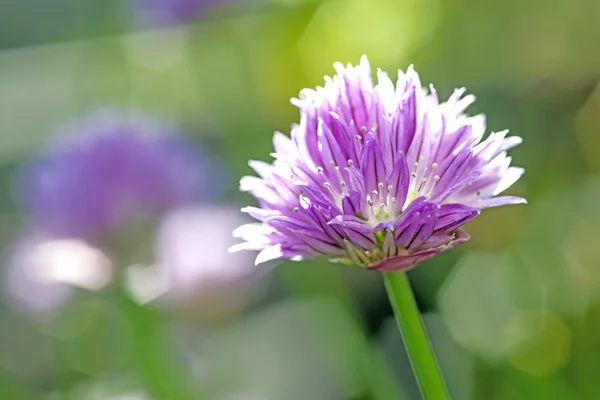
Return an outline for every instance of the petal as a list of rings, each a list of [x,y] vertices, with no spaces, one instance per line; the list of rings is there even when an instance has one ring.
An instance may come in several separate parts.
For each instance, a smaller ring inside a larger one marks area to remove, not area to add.
[[[492,132],[488,138],[473,149],[474,157],[473,166],[480,165],[487,162],[492,159],[500,153],[506,136],[508,134],[508,130],[504,130],[499,132]]]
[[[471,183],[481,175],[481,171],[475,171],[462,179],[453,185],[445,191],[437,195],[432,201],[433,202],[440,203],[449,197],[455,192]]]
[[[242,191],[251,193],[257,200],[261,206],[267,206],[271,208],[276,208],[285,204],[285,203],[276,190],[269,185],[265,180],[254,176],[245,176],[240,181],[240,190]]]
[[[241,212],[246,213],[256,219],[260,221],[264,221],[268,218],[277,216],[281,215],[281,211],[265,209],[249,206],[248,206],[241,209]]]
[[[369,192],[373,190],[379,190],[378,183],[386,181],[385,163],[381,149],[375,138],[370,133],[366,137],[361,160],[361,171],[364,178],[365,187]]]
[[[277,260],[286,259],[291,259],[296,260],[300,259],[303,255],[303,253],[296,251],[288,249],[283,248],[281,244],[277,244],[269,247],[261,251],[257,256],[255,262],[255,266],[266,262]]]
[[[345,168],[349,175],[352,186],[354,190],[360,193],[365,193],[366,189],[365,188],[365,181],[363,176],[361,172],[358,168],[353,167]]]
[[[396,231],[396,237],[411,223],[415,215],[426,202],[426,198],[424,196],[420,196],[411,202],[408,206],[403,212],[398,220],[393,223],[393,227]],[[385,228],[387,225],[384,225]]]
[[[497,197],[488,199],[483,199],[473,203],[472,206],[477,209],[481,210],[482,209],[490,208],[507,205],[516,204],[527,204],[527,200],[521,197],[513,196],[501,196]]]
[[[439,178],[432,192],[431,197],[433,198],[437,197],[442,193],[455,184],[456,180],[461,178],[468,165],[469,160],[472,158],[472,153],[470,148],[471,140],[460,150],[455,150],[455,153],[443,160],[436,170],[436,173]]]
[[[431,236],[433,232],[437,218],[436,214],[437,208],[435,204],[430,203],[426,203],[422,206],[415,210],[415,211],[408,220],[408,224],[402,231],[398,230],[396,233],[396,242],[398,246],[407,249],[417,248]]]
[[[479,211],[466,205],[460,204],[443,204],[438,211],[438,216],[435,228],[435,234],[445,234],[453,231],[465,223],[479,214]]]
[[[456,238],[454,234],[448,235],[436,235],[438,234],[432,236],[425,242],[419,247],[418,251],[422,251],[431,249],[446,245]]]
[[[505,138],[497,154],[501,153],[499,152],[507,151],[521,144],[523,140],[521,137],[516,136],[513,136]]]
[[[393,212],[394,215],[401,210],[406,200],[410,182],[410,173],[404,154],[400,153],[397,160],[388,183],[392,188],[390,195],[396,199]]]
[[[461,87],[463,88],[456,88],[445,103],[444,102],[444,106],[448,109],[449,112],[453,112],[455,108],[457,103],[461,98],[466,91],[466,87]]]
[[[369,265],[368,269],[379,271],[385,271],[408,270],[425,261],[441,253],[451,249],[469,240],[470,238],[466,232],[458,231],[454,239],[448,243],[435,248],[416,252],[411,254],[401,254],[395,257],[385,259],[376,263]]]
[[[361,197],[359,193],[353,190],[349,190],[345,197],[342,200],[342,210],[344,214],[350,215],[357,216],[364,213],[363,206],[363,202],[361,201]]]
[[[265,244],[250,242],[245,242],[237,244],[236,244],[229,247],[228,250],[229,253],[233,253],[241,251],[259,251],[264,250],[267,246],[268,248],[269,244]]]
[[[297,149],[291,139],[287,136],[280,132],[275,132],[273,139],[273,146],[276,152],[280,154],[292,157],[297,157],[298,153]]]
[[[301,196],[300,197],[300,203],[304,208],[304,205],[301,199],[304,197],[308,198],[310,200],[310,204],[314,204],[319,205],[323,207],[332,207],[333,205],[329,199],[324,195],[320,188],[316,188],[311,185],[305,185],[307,186],[302,186],[302,190],[305,192],[305,196]]]
[[[316,224],[334,243],[338,244],[342,244],[343,237],[339,229],[335,226],[333,226],[327,223],[333,218],[329,211],[318,206],[312,205],[307,209],[307,212]]]
[[[473,137],[473,122],[471,121],[477,117],[473,117],[467,120],[470,122],[461,125],[454,130],[449,130],[452,128],[446,128],[450,131],[446,133],[440,138],[440,145],[435,156],[434,155],[433,161],[439,164],[442,160],[446,160],[453,151],[468,140]]]
[[[358,265],[362,265],[367,264],[369,260],[364,251],[357,249],[351,242],[344,238],[344,245],[346,252],[347,256]]]
[[[385,257],[387,258],[396,256],[398,250],[395,242],[394,235],[391,231],[388,231],[385,237],[382,248],[382,251]]]
[[[331,166],[331,161],[337,166],[345,166],[347,161],[346,156],[342,152],[338,144],[329,128],[320,117],[319,119],[318,131],[317,133],[319,145],[319,149],[321,153],[323,162],[325,163],[324,167]]]
[[[263,161],[255,160],[249,160],[248,164],[261,178],[266,179],[272,174],[273,170],[274,169],[272,164],[267,163]]]
[[[369,265],[369,269],[383,272],[388,271],[399,271],[401,270],[406,271],[431,258],[438,254],[436,249],[429,250],[412,254],[400,255],[382,260],[377,263]]]
[[[277,173],[272,173],[270,177],[271,185],[277,192],[280,198],[282,198],[287,206],[290,207],[297,206],[298,202],[299,192],[299,187],[293,182],[284,178]]]
[[[323,255],[330,256],[340,257],[345,254],[344,250],[333,243],[323,239],[322,233],[316,230],[303,229],[291,230],[291,232],[301,241],[310,247],[317,252]]]
[[[511,186],[522,176],[525,171],[523,168],[517,167],[510,167],[506,172],[495,189],[492,195],[496,195],[507,189]]]
[[[232,236],[238,238],[245,240],[251,240],[258,237],[261,237],[275,233],[274,228],[267,225],[260,223],[249,223],[240,226],[233,231]]]
[[[396,112],[392,123],[393,129],[393,134],[396,139],[395,153],[401,152],[406,154],[414,138],[416,130],[416,114],[417,110],[416,99],[416,87],[412,86],[405,92]]]
[[[463,113],[475,100],[475,96],[473,95],[468,95],[463,98],[459,100],[453,108],[452,110],[455,115],[457,115]]]
[[[312,229],[311,223],[299,219],[286,216],[275,216],[277,217],[272,217],[265,220],[264,224],[273,228],[285,235],[290,235],[290,230],[297,229]]]
[[[364,233],[372,233],[373,230],[369,224],[365,221],[353,216],[347,215],[338,215],[329,222],[329,224],[334,225],[339,225],[345,228],[350,228],[357,231]]]
[[[357,141],[355,140],[357,133],[355,126],[352,122],[350,125],[345,123],[339,115],[333,112],[330,112],[332,132],[340,146],[341,149],[347,157],[346,162],[347,164],[349,159],[354,162],[358,161],[358,148],[356,145]]]
[[[373,250],[376,246],[376,241],[375,236],[371,233],[362,232],[349,227],[345,227],[344,230],[347,236],[349,242],[356,246],[365,250]]]

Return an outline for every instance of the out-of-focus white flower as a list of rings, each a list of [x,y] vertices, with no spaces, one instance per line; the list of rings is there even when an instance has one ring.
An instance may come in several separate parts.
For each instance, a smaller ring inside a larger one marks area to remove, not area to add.
[[[166,307],[174,310],[190,312],[203,319],[217,319],[241,310],[248,300],[255,283],[263,270],[254,266],[252,257],[243,253],[228,253],[228,249],[235,241],[230,232],[245,219],[235,210],[214,206],[196,206],[177,209],[167,214],[161,223],[157,232],[155,252],[156,256],[155,265],[149,267],[133,266],[127,271],[127,282],[133,296],[142,304],[159,298]]]
[[[6,262],[4,284],[4,291],[10,303],[21,311],[40,316],[53,314],[73,293],[75,288],[96,291],[105,287],[112,279],[113,271],[112,264],[106,255],[100,250],[79,239],[56,239],[38,231],[28,231],[18,238]]]

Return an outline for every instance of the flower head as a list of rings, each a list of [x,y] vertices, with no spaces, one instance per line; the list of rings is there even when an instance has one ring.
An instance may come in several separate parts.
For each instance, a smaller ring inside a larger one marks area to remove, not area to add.
[[[111,233],[114,229],[124,226],[138,218],[157,215],[173,207],[195,201],[207,186],[207,166],[200,163],[194,152],[186,141],[150,120],[139,117],[130,118],[113,112],[106,112],[89,117],[71,127],[55,146],[45,152],[26,167],[21,177],[19,196],[34,225],[55,236],[72,237],[91,239]]]
[[[463,112],[475,100],[462,89],[456,89],[447,101],[441,103],[432,85],[428,92],[422,88],[418,75],[410,66],[406,73],[399,71],[396,85],[382,70],[377,72],[378,83],[374,85],[368,60],[364,56],[358,66],[335,64],[337,75],[327,79],[324,87],[302,90],[299,99],[291,100],[301,111],[300,123],[292,127],[291,139],[280,133],[274,135],[275,161],[271,164],[251,160],[250,165],[260,177],[244,177],[240,184],[241,190],[251,192],[261,207],[248,207],[243,210],[261,222],[242,226],[233,234],[246,242],[233,247],[232,251],[244,249],[261,250],[255,263],[278,259],[297,259],[323,256],[377,270],[404,270],[468,240],[470,236],[458,229],[485,208],[525,202],[523,198],[510,196],[494,197],[514,183],[524,172],[523,168],[511,167],[506,151],[522,142],[519,137],[506,137],[507,131],[493,133],[484,141],[485,119],[482,115],[470,117]]]

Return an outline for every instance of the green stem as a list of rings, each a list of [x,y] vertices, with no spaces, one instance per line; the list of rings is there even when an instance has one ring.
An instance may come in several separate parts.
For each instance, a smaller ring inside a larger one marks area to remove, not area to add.
[[[422,394],[425,400],[450,400],[445,384],[430,343],[406,274],[403,271],[384,273],[384,279],[390,302],[393,308],[398,326],[402,336],[414,372]]]
[[[157,311],[137,305],[126,293],[123,287],[117,288],[118,303],[123,314],[127,321],[130,337],[130,343],[134,358],[137,362],[140,375],[145,387],[155,399],[182,400],[194,399],[199,400],[205,398],[191,383],[181,367],[181,363],[177,362],[166,338],[167,333],[164,319]]]

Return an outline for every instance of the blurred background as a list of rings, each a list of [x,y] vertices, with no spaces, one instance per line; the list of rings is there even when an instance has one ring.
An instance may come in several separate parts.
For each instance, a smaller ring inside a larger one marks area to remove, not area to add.
[[[236,190],[239,177],[249,174],[248,159],[269,160],[273,131],[287,132],[299,113],[289,102],[302,88],[320,85],[335,61],[357,63],[362,54],[391,75],[413,63],[424,83],[434,83],[442,99],[462,85],[479,98],[469,112],[487,114],[488,130],[508,129],[525,140],[511,155],[527,172],[510,193],[527,197],[529,205],[487,210],[466,227],[473,240],[424,264],[409,274],[453,399],[597,399],[600,395],[600,207],[600,2],[593,0],[547,0],[488,2],[470,0],[107,0],[99,2],[66,0],[0,0],[0,241],[2,248],[0,280],[0,399],[134,400],[151,399],[268,400],[376,400],[420,398],[378,274],[315,260],[253,268],[254,253],[227,255],[231,230],[245,221],[238,208],[254,201]],[[152,147],[137,161],[138,144],[109,160],[73,160],[66,150],[69,135],[111,136],[98,131],[124,130],[143,139],[165,131],[194,156],[181,165],[177,153]],[[66,212],[82,212],[82,226],[57,228],[47,217],[61,199],[68,198]],[[173,179],[172,171],[193,169],[201,163],[204,177],[198,187]],[[100,213],[123,196],[129,200],[117,213],[88,222],[92,198]],[[169,202],[148,205],[148,193],[170,193]],[[69,179],[74,171],[88,170],[101,181]],[[51,186],[55,175],[75,183],[75,187]],[[65,239],[64,229],[89,229]],[[129,176],[148,183],[132,190]]]

